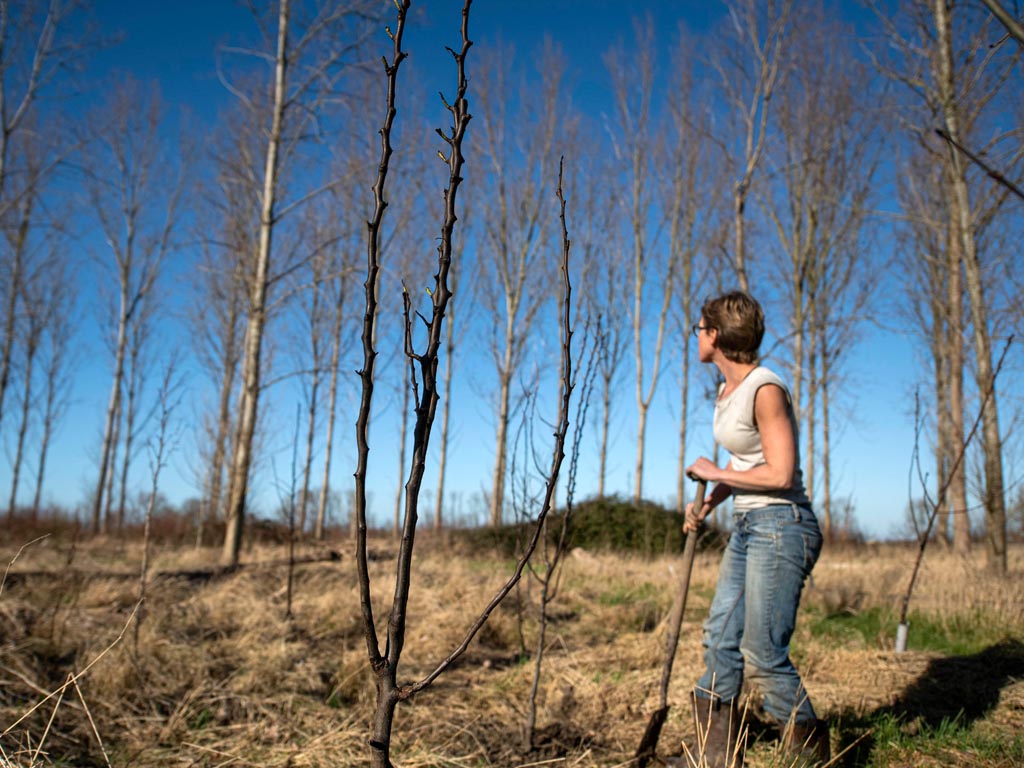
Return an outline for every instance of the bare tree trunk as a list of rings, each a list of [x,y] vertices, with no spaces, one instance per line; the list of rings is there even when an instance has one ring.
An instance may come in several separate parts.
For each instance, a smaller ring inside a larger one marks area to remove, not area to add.
[[[806,326],[803,274],[806,270],[806,263],[801,263],[806,254],[795,255],[791,274],[792,282],[791,288],[793,292],[791,296],[792,357],[793,357],[791,378],[793,406],[798,423],[805,419],[804,406],[804,385]]]
[[[55,430],[59,407],[58,402],[57,379],[53,371],[47,371],[46,403],[44,410],[35,483],[35,487],[31,509],[32,521],[36,521],[41,502],[42,490],[50,443]]]
[[[124,443],[119,482],[119,496],[117,506],[115,531],[118,536],[122,534],[126,517],[125,512],[126,505],[128,476],[131,463],[134,438],[134,427],[137,392],[134,372],[129,375],[129,383],[125,401],[126,408],[124,423]]]
[[[324,282],[328,279],[329,269],[322,246],[317,245],[321,250],[314,254],[312,265],[312,293],[308,318],[310,338],[310,357],[311,369],[307,408],[307,423],[305,453],[296,527],[300,537],[305,535],[308,509],[310,500],[310,488],[317,417],[320,405],[320,392],[323,373],[323,340],[322,336],[325,309],[323,300]]]
[[[384,197],[386,179],[392,154],[391,131],[396,114],[395,95],[399,67],[407,55],[401,48],[410,0],[401,0],[395,30],[389,33],[394,45],[392,62],[384,61],[387,78],[387,104],[384,123],[379,133],[381,147],[377,178],[373,188],[375,205],[372,217],[368,222],[366,279],[364,284],[365,302],[362,330],[363,365],[359,372],[362,392],[356,426],[358,453],[355,483],[353,522],[356,533],[356,561],[363,632],[371,667],[376,677],[376,709],[373,717],[371,747],[373,768],[391,768],[389,756],[393,718],[398,699],[396,692],[396,671],[380,651],[370,591],[370,580],[367,555],[367,507],[366,482],[369,452],[368,434],[375,380],[376,345],[375,337],[380,271],[380,228],[387,202]]]
[[[630,193],[623,199],[631,239],[629,255],[632,265],[630,301],[635,378],[634,385],[637,414],[637,438],[634,471],[633,502],[638,503],[642,499],[647,419],[661,372],[661,355],[665,334],[667,313],[670,307],[676,278],[673,271],[675,255],[670,248],[663,262],[655,261],[658,251],[648,242],[648,232],[655,207],[653,193],[655,155],[650,124],[650,109],[655,81],[653,50],[654,29],[650,24],[636,27],[634,49],[616,48],[605,60],[612,77],[617,134],[624,137],[623,146],[613,147]],[[650,284],[654,284],[653,292],[660,304],[653,350],[648,353],[645,343],[650,315],[645,310],[652,301]],[[649,376],[644,372],[649,358]]]
[[[688,336],[684,331],[684,340],[682,344],[680,399],[680,411],[681,415],[679,431],[679,447],[677,463],[676,508],[677,513],[683,513],[685,509],[686,454],[689,394],[689,388],[690,362]],[[683,318],[690,316],[684,312]]]
[[[399,475],[394,508],[394,520],[392,534],[397,539],[401,533],[402,503],[404,489],[403,484],[405,477],[406,443],[409,407],[409,400],[412,387],[410,366],[403,359],[403,375],[401,379],[402,388],[400,429],[398,438],[399,446]]]
[[[970,549],[970,521],[968,513],[966,469],[962,462],[954,466],[953,459],[956,451],[964,439],[964,408],[963,373],[965,364],[963,328],[964,324],[961,239],[956,223],[951,221],[948,227],[947,258],[947,290],[945,336],[944,381],[948,411],[940,428],[940,443],[944,443],[947,470],[954,473],[948,480],[940,475],[940,480],[948,482],[952,522],[953,550],[966,557]],[[944,542],[949,543],[948,531],[941,530]],[[946,429],[946,437],[942,437],[942,426]]]
[[[232,425],[231,412],[232,396],[237,370],[237,354],[235,350],[235,334],[230,332],[227,347],[224,354],[224,363],[219,391],[216,423],[214,439],[214,450],[209,470],[207,514],[210,519],[223,519],[222,499],[225,465],[230,446],[229,441]],[[202,525],[197,534],[197,543],[202,546]]]
[[[261,350],[266,320],[266,306],[273,228],[275,221],[274,209],[277,189],[279,153],[282,137],[286,92],[288,30],[290,5],[289,0],[279,0],[272,115],[264,168],[261,204],[259,241],[254,279],[251,288],[243,362],[244,389],[240,404],[239,437],[231,464],[231,491],[226,516],[227,525],[221,561],[231,566],[238,565],[242,537],[260,389]]]
[[[343,269],[338,278],[340,282],[335,303],[332,332],[331,372],[328,396],[328,420],[322,481],[320,490],[314,534],[317,541],[322,541],[325,535],[326,511],[329,492],[329,482],[333,453],[333,442],[337,404],[338,380],[338,370],[344,321],[345,289],[345,273]]]
[[[611,411],[612,404],[611,399],[611,383],[609,377],[605,376],[602,369],[602,404],[600,433],[599,458],[598,496],[603,498],[606,494],[607,461]]]
[[[114,522],[113,515],[113,504],[115,481],[116,474],[115,469],[118,464],[118,452],[121,442],[121,431],[124,420],[122,416],[123,402],[119,404],[118,411],[115,416],[114,429],[112,436],[112,445],[105,494],[101,529],[104,534],[109,533]]]
[[[30,510],[31,520],[33,524],[37,522],[39,513],[46,465],[48,458],[49,445],[53,435],[54,429],[53,406],[50,404],[55,396],[50,385],[47,389],[47,405],[44,413],[43,430],[40,441],[38,463],[35,480],[33,499]]]
[[[678,452],[676,497],[677,511],[682,514],[685,507],[686,453],[690,389],[690,324],[696,317],[694,290],[695,274],[695,259],[707,240],[707,225],[701,222],[700,212],[707,189],[707,143],[701,138],[708,133],[701,109],[694,109],[693,97],[694,64],[690,57],[688,41],[681,34],[671,63],[675,76],[669,83],[670,92],[675,94],[671,111],[674,142],[666,161],[660,164],[667,178],[663,195],[670,222],[669,248],[678,281],[678,324],[680,339],[677,345],[681,359],[679,446]]]
[[[930,153],[919,156],[904,169],[900,197],[903,208],[909,213],[906,233],[910,244],[904,266],[908,273],[909,314],[919,325],[922,340],[926,343],[931,364],[930,387],[934,404],[936,435],[934,450],[937,488],[947,488],[945,505],[935,510],[937,537],[944,543],[948,542],[948,522],[952,516],[954,529],[959,517],[953,495],[955,480],[948,475],[962,467],[954,461],[963,443],[962,343],[963,335],[961,269],[959,242],[948,216],[948,206],[942,198],[943,174],[949,170],[938,166]],[[954,426],[954,412],[960,415],[960,427]]]
[[[147,332],[146,325],[148,311],[141,307],[146,302],[145,298],[140,305],[140,309],[133,325],[127,375],[127,391],[125,395],[124,442],[123,453],[119,483],[119,495],[116,519],[116,533],[121,536],[125,521],[128,476],[133,457],[134,441],[136,434],[136,408],[139,391],[144,388],[145,372],[145,364],[142,360],[142,349]]]
[[[29,221],[29,214],[26,209],[19,227],[19,232],[12,249],[13,261],[9,272],[8,287],[9,294],[5,310],[2,346],[0,353],[0,427],[3,422],[3,408],[8,387],[17,332],[16,321],[22,290],[24,253],[26,244]]]
[[[445,331],[445,359],[443,379],[442,416],[438,465],[438,477],[434,516],[434,530],[440,532],[443,527],[443,512],[449,430],[451,390],[454,349],[454,341],[453,330],[455,317],[453,309],[448,312],[448,321]]]
[[[816,313],[817,305],[812,294],[809,300],[807,366],[808,377],[807,402],[805,413],[807,454],[803,459],[806,492],[813,505],[815,498],[815,477],[817,422],[817,394],[819,382],[818,361],[818,348],[819,334],[818,329],[823,327],[822,319]]]
[[[28,431],[33,391],[33,370],[39,342],[39,333],[41,329],[29,327],[27,334],[25,356],[24,387],[21,412],[16,441],[15,454],[12,467],[11,492],[8,507],[8,520],[13,521],[16,511],[17,494],[24,455],[25,439]],[[31,325],[36,325],[35,321],[30,321]]]
[[[821,377],[822,447],[821,454],[822,476],[822,492],[820,508],[823,516],[825,541],[832,541],[835,535],[835,529],[832,511],[831,482],[831,410],[830,398],[832,378],[832,353],[829,347],[827,330],[822,323],[819,344],[821,355]]]
[[[226,470],[226,485],[224,497],[225,501],[221,520],[225,526],[225,535],[228,526],[230,502],[233,497],[235,477],[232,471],[233,460],[238,451],[242,425],[241,413],[233,416],[231,425],[230,456],[228,460]],[[244,399],[245,383],[240,373],[239,390],[235,398],[235,411],[238,412]],[[244,355],[245,344],[243,336],[242,350]]]
[[[455,270],[461,266],[466,238],[462,238],[457,244],[453,244],[454,259],[450,274],[452,285],[452,295],[447,312],[447,323],[445,327],[443,387],[441,398],[442,407],[440,440],[438,458],[438,474],[433,526],[436,532],[441,532],[444,527],[444,495],[446,482],[453,373],[456,344],[455,327],[456,323],[455,300],[457,295],[462,295],[466,281],[457,280],[460,273]],[[464,309],[468,315],[472,300],[470,293],[466,293],[459,301],[459,307]],[[465,204],[462,218],[471,220],[471,206]]]
[[[751,179],[752,170],[748,161],[748,167],[744,176],[735,185],[733,199],[733,215],[735,236],[734,249],[734,265],[740,290],[749,293],[749,281],[747,273],[745,233],[745,207]]]
[[[511,385],[510,376],[503,373],[500,377],[499,384],[495,464],[493,474],[490,519],[491,527],[498,527],[502,524],[503,518],[507,453],[508,427],[510,416],[510,393]],[[506,347],[505,365],[509,365],[509,351]]]
[[[598,460],[598,497],[605,497],[607,492],[608,458],[612,412],[617,400],[614,396],[619,371],[629,346],[628,332],[624,326],[625,314],[611,309],[626,302],[630,287],[625,277],[625,248],[616,248],[613,242],[608,255],[602,288],[603,297],[596,297],[595,302],[601,302],[596,311],[601,320],[597,335],[597,362],[601,393],[601,413],[599,431]]]
[[[947,464],[954,467],[949,492],[952,507],[953,551],[966,557],[971,549],[970,521],[968,510],[966,469],[962,462],[953,466],[952,461],[956,447],[963,443],[965,430],[964,415],[963,373],[965,366],[963,324],[963,297],[959,248],[950,250],[956,256],[949,259],[948,346],[949,352],[947,361],[949,414],[947,426],[950,434],[946,441]]]
[[[115,429],[117,417],[120,410],[120,404],[130,312],[127,280],[122,280],[120,295],[120,302],[113,374],[101,448],[99,472],[93,504],[91,532],[95,535],[105,530],[102,512],[104,507],[105,491],[111,466]]]
[[[988,311],[974,233],[969,195],[962,158],[954,146],[949,146],[951,168],[949,198],[952,214],[961,239],[965,278],[973,327],[978,392],[989,392],[994,386],[990,332],[988,322]],[[994,392],[988,407],[984,409],[982,433],[984,460],[987,555],[989,569],[999,574],[1007,573],[1006,532],[1006,515],[1001,446],[998,415],[998,398]],[[948,0],[933,0],[940,67],[939,85],[945,129],[953,143],[961,144],[956,92],[951,21]]]
[[[319,396],[320,380],[319,363],[315,363],[315,368],[312,377],[309,400],[307,407],[307,423],[305,453],[302,488],[299,497],[299,503],[296,521],[296,529],[300,537],[305,534],[306,526],[307,508],[310,497],[310,488],[315,432],[316,434],[317,402]]]
[[[66,411],[68,400],[67,349],[71,339],[72,315],[70,283],[63,269],[57,269],[48,280],[51,291],[48,316],[45,331],[49,338],[47,354],[43,364],[46,385],[42,409],[41,426],[34,494],[30,512],[34,523],[37,519],[41,498],[49,446],[59,420]]]
[[[13,520],[22,461],[32,395],[32,371],[45,319],[40,315],[45,311],[37,302],[32,294],[32,287],[24,275],[26,254],[34,207],[38,191],[30,181],[17,217],[18,226],[13,241],[10,245],[14,261],[8,287],[10,293],[4,327],[3,347],[0,374],[0,424],[2,424],[2,409],[9,378],[14,350],[19,333],[18,320],[18,308],[24,304],[25,326],[25,357],[26,367],[21,417],[18,429],[16,453],[12,469],[12,486],[7,518]]]
[[[195,227],[197,239],[203,240],[203,259],[195,273],[197,277],[195,311],[190,316],[198,357],[206,370],[216,393],[216,403],[208,419],[209,456],[201,482],[206,496],[196,513],[196,547],[204,546],[209,522],[226,520],[226,501],[230,497],[229,460],[233,453],[237,428],[235,390],[239,378],[246,308],[248,304],[257,233],[252,225],[252,210],[258,206],[258,190],[254,189],[256,172],[252,149],[259,145],[253,139],[255,118],[251,112],[240,111],[241,117],[224,122],[223,137],[217,136],[214,151],[217,164],[217,176],[208,194],[223,201],[209,219],[199,210]]]
[[[658,317],[657,334],[654,346],[651,374],[645,395],[643,388],[643,372],[640,312],[642,307],[638,299],[634,305],[634,347],[637,363],[637,396],[638,418],[637,450],[633,496],[634,502],[638,502],[642,499],[647,417],[660,376],[661,355],[663,347],[668,310],[671,304],[673,279],[669,276],[663,287],[662,303]]]
[[[737,38],[727,44],[739,46],[739,51],[726,51],[724,57],[731,66],[719,61],[717,67],[728,98],[741,121],[742,158],[737,158],[738,175],[733,184],[732,208],[734,237],[733,263],[740,289],[749,292],[745,220],[745,211],[751,187],[765,147],[771,100],[780,78],[780,58],[784,50],[792,5],[791,0],[784,0],[778,4],[773,0],[765,4],[756,0],[743,0],[731,3],[730,12]],[[751,56],[750,62],[743,62],[735,56],[741,51]],[[739,88],[739,83],[751,83],[750,93],[744,93]],[[763,7],[765,19],[758,18]],[[766,29],[761,34],[762,22]]]
[[[143,605],[147,595],[151,541],[152,520],[156,502],[159,472],[156,471],[153,476],[150,495],[147,501],[144,517],[143,538],[143,554],[140,569],[139,585],[137,602]],[[140,629],[147,611],[141,610],[133,628],[133,641],[135,653],[138,654],[138,646]]]
[[[947,311],[947,299],[951,294],[950,284],[953,280],[949,267],[955,264],[955,270],[960,271],[960,258],[952,256],[954,251],[947,242],[944,269],[936,269],[937,255],[935,259],[927,259],[928,270],[932,278],[927,292],[931,321],[931,334],[929,340],[932,359],[932,370],[935,401],[936,427],[935,461],[937,487],[947,487],[947,478],[959,441],[954,439],[950,419],[952,407],[952,395],[949,384],[951,367],[949,349],[953,334],[952,312]],[[937,533],[941,540],[946,541],[949,513],[947,509],[936,511]]]

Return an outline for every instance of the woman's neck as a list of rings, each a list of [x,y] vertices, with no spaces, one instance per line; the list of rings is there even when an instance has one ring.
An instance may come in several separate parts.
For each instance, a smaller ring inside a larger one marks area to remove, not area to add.
[[[751,371],[757,367],[757,363],[741,363],[730,360],[720,355],[721,359],[715,362],[725,380],[725,388],[722,395],[730,393],[735,390]]]

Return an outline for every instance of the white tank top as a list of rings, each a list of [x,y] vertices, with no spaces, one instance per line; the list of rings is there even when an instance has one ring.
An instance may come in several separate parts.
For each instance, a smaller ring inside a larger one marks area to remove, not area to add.
[[[778,503],[809,504],[802,477],[798,427],[796,421],[790,393],[781,378],[768,368],[759,365],[749,373],[733,392],[717,399],[714,413],[713,430],[716,441],[728,451],[731,457],[732,468],[738,471],[745,471],[765,463],[760,434],[757,429],[754,406],[756,393],[763,385],[772,384],[779,386],[785,394],[788,414],[796,448],[796,467],[791,488],[775,492],[751,491],[733,488],[734,511],[747,511]]]

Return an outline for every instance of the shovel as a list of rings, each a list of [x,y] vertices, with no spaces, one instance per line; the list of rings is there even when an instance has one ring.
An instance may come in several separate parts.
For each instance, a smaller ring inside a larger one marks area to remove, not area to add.
[[[667,699],[668,689],[686,603],[698,535],[697,530],[690,530],[687,534],[683,556],[679,587],[672,608],[669,620],[669,633],[666,644],[660,688],[660,706],[651,715],[635,756],[638,768],[644,768],[655,758],[658,740],[669,710]],[[703,505],[706,491],[706,480],[697,479],[697,489],[693,507],[699,512]]]

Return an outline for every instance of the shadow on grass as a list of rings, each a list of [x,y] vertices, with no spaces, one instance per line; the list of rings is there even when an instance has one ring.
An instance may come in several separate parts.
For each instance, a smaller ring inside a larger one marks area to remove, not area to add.
[[[847,768],[868,765],[875,745],[875,735],[871,733],[881,722],[892,721],[901,723],[903,733],[911,736],[922,730],[939,728],[945,722],[955,721],[965,729],[984,717],[998,704],[1002,688],[1024,676],[1024,641],[1007,639],[974,654],[934,659],[920,677],[900,693],[892,705],[879,708],[865,715],[843,712],[837,714],[841,724],[840,743],[834,753],[850,748],[835,764]]]

